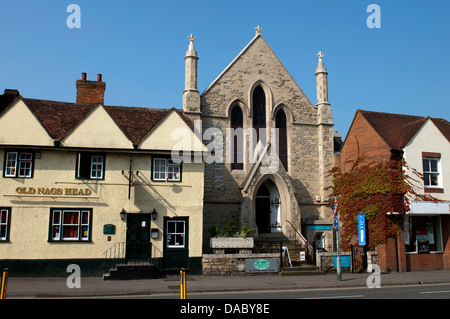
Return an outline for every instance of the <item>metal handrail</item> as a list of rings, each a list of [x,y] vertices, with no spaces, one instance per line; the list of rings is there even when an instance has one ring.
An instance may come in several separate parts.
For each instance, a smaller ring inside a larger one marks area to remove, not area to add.
[[[288,222],[294,230],[296,234],[296,239],[297,237],[297,235],[302,240],[306,247],[306,250],[307,258],[309,257],[313,262],[314,260],[314,248],[307,240],[297,229],[289,220],[286,220],[286,222]]]
[[[126,242],[118,242],[114,244],[114,245],[104,252],[104,254],[106,257],[106,259],[124,259],[125,257],[126,246]]]

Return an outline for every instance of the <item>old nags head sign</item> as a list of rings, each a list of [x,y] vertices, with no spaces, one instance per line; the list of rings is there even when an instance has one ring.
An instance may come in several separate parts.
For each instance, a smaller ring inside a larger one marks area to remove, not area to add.
[[[53,188],[41,187],[17,187],[15,190],[16,194],[25,195],[38,195],[61,196],[90,196],[93,192],[88,188],[57,188],[51,187]]]

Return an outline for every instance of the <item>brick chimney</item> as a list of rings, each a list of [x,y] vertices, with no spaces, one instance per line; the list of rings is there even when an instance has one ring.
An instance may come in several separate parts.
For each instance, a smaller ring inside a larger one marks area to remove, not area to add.
[[[98,73],[97,81],[88,81],[86,72],[81,74],[81,80],[76,81],[77,92],[76,101],[77,104],[86,104],[91,105],[100,104],[104,105],[104,95],[106,87],[106,83],[102,81],[102,75]]]

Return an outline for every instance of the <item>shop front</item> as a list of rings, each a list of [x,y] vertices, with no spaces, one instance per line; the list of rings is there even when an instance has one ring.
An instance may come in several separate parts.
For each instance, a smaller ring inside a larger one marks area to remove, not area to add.
[[[405,215],[404,223],[405,243],[407,271],[422,270],[450,269],[450,248],[448,244],[450,233],[450,202],[411,202],[411,210],[409,214]]]

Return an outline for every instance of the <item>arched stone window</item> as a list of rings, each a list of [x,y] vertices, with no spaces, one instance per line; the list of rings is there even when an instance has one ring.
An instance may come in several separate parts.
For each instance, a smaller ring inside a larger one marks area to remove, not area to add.
[[[253,112],[252,116],[253,120],[253,127],[256,131],[256,144],[260,139],[265,145],[266,139],[266,100],[265,93],[261,86],[258,85],[253,92]]]
[[[243,169],[243,130],[243,113],[241,109],[237,104],[232,109],[231,114],[230,125],[233,130],[234,128],[233,141],[233,154],[231,166],[231,169]],[[236,129],[241,129],[240,133]]]
[[[287,121],[285,112],[280,108],[277,112],[275,118],[275,126],[278,130],[278,151],[280,160],[284,167],[286,171],[288,171],[287,148]]]

